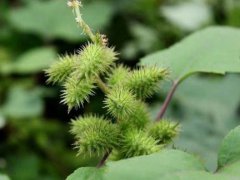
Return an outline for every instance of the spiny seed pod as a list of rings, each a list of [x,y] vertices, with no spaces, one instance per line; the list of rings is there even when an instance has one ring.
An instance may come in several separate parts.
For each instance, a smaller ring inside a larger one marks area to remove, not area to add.
[[[116,61],[117,57],[116,58],[117,55],[112,48],[104,47],[98,44],[88,44],[87,46],[82,49],[79,53],[80,61],[76,67],[77,74],[79,74],[81,79],[82,78],[86,77],[87,78],[95,76],[99,76],[99,74],[106,72],[115,61]]]
[[[77,80],[79,79],[75,76],[68,78],[65,84],[64,85],[64,89],[62,95],[62,99],[61,103],[68,105],[69,112],[73,107],[80,107],[82,104],[83,106],[84,101],[88,101],[89,100],[89,96],[94,94],[93,90],[94,90],[95,87],[94,82],[92,79],[87,79]]]
[[[104,102],[105,104],[105,106],[110,114],[117,118],[119,118],[123,119],[128,117],[132,115],[135,111],[136,98],[135,97],[130,91],[122,86],[115,86],[107,95],[107,97]]]
[[[81,117],[71,122],[71,130],[70,132],[75,136],[77,143],[76,141],[76,146],[79,150],[78,154],[82,154],[84,155],[89,154],[90,156],[94,154],[99,155],[101,155],[106,152],[110,152],[114,147],[115,149],[117,142],[118,144],[119,138],[118,140],[119,132],[117,126],[113,124],[108,120],[103,118],[104,117],[99,117],[92,115],[90,115],[85,117]]]
[[[149,132],[149,133],[153,138],[157,140],[158,144],[166,144],[170,143],[173,139],[174,138],[178,135],[179,131],[179,127],[177,123],[168,121],[166,120],[162,120],[156,124],[154,124],[150,127]]]
[[[146,104],[140,101],[136,101],[135,106],[134,112],[126,118],[124,119],[120,119],[119,122],[120,128],[123,130],[135,129],[139,129],[140,130],[145,128],[150,121],[150,116],[149,116]]]
[[[80,58],[76,55],[67,55],[63,57],[60,57],[59,61],[55,63],[48,69],[46,71],[47,76],[49,77],[47,81],[49,82],[56,83],[63,83],[72,72],[74,69],[74,65],[75,67],[76,63],[79,59]]]
[[[152,137],[148,135],[149,134],[143,131],[134,130],[130,130],[124,134],[121,141],[121,145],[119,148],[119,152],[121,157],[124,158],[128,158],[136,156],[147,155],[157,152],[161,149],[161,146],[157,145],[157,141]]]
[[[110,87],[112,87],[116,85],[124,85],[124,82],[129,78],[130,74],[130,69],[121,65],[117,67],[118,68],[113,69],[111,73],[107,79],[107,82]]]
[[[156,90],[159,82],[165,78],[168,73],[166,69],[162,69],[155,67],[151,67],[149,68],[142,68],[138,70],[134,70],[130,78],[128,78],[127,86],[136,94],[137,98],[139,98],[143,99],[151,96]]]

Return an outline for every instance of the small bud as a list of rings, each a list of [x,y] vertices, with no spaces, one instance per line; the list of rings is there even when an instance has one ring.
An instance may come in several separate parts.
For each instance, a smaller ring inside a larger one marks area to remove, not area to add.
[[[87,77],[85,78],[98,76],[102,73],[105,73],[111,66],[116,60],[117,58],[116,59],[117,54],[115,53],[113,49],[105,47],[100,46],[102,45],[96,44],[88,44],[87,46],[82,49],[79,53],[80,58],[81,62],[77,65],[76,69],[78,70],[78,74],[82,77]]]
[[[120,143],[119,152],[121,158],[128,158],[136,156],[147,155],[157,152],[161,150],[161,146],[157,145],[157,141],[146,133],[147,132],[142,131],[138,131],[133,129],[134,130],[130,130],[123,135],[122,136]]]
[[[74,107],[80,107],[82,104],[83,106],[84,101],[88,101],[89,100],[89,96],[94,94],[93,89],[95,88],[93,80],[89,79],[78,80],[77,76],[73,76],[73,77],[68,78],[65,84],[64,85],[64,89],[62,95],[62,101],[60,101],[64,104],[67,104],[68,106],[69,111]]]
[[[113,69],[108,78],[107,77],[107,82],[110,87],[112,87],[116,85],[124,85],[127,79],[129,78],[130,74],[130,69],[128,69],[128,68],[121,65],[117,67],[118,68]]]
[[[151,128],[150,126],[149,133],[150,135],[157,140],[158,144],[165,144],[165,145],[169,143],[178,135],[179,131],[179,127],[177,123],[168,121],[166,120],[162,120],[156,124],[153,124]]]
[[[122,130],[137,129],[141,130],[145,128],[146,128],[147,124],[150,123],[150,118],[146,104],[140,101],[136,101],[135,104],[133,111],[133,113],[126,118],[122,118],[119,120],[119,124]]]
[[[106,35],[98,33],[96,33],[96,38],[95,36],[96,43],[101,45],[102,46],[107,47],[108,45],[108,39]]]
[[[148,68],[142,68],[138,70],[134,70],[132,73],[131,77],[128,79],[127,86],[130,89],[136,94],[137,98],[142,99],[152,96],[153,94],[157,89],[159,82],[165,78],[167,77],[168,71],[165,69],[163,69],[155,67],[152,67]]]
[[[73,71],[76,64],[76,63],[79,59],[77,55],[67,55],[63,57],[60,57],[59,61],[53,64],[50,68],[46,70],[46,73],[49,78],[48,77],[48,82],[57,83],[63,83],[67,78]]]
[[[135,97],[130,91],[122,86],[118,86],[120,87],[114,87],[108,94],[106,99],[105,102],[104,102],[109,113],[115,117],[118,118],[124,119],[130,117],[135,111],[136,98]]]
[[[115,149],[116,145],[119,141],[118,137],[119,135],[118,129],[116,125],[112,124],[110,120],[104,119],[103,117],[99,117],[91,115],[89,115],[85,117],[81,117],[71,122],[71,133],[75,136],[77,143],[76,141],[76,146],[79,150],[78,154],[84,155],[89,154],[90,156],[94,154],[97,155],[102,155],[103,153],[110,152],[114,147]]]
[[[103,46],[107,46],[108,44],[108,39],[106,35],[102,34],[101,37],[101,41]]]
[[[82,5],[80,1],[76,0],[69,0],[67,3],[68,7],[74,8],[79,7],[83,6]]]

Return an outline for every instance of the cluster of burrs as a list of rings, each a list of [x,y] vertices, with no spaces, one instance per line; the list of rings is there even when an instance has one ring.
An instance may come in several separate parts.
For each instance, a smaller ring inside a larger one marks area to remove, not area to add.
[[[89,101],[89,97],[93,95],[98,86],[105,94],[104,107],[106,110],[106,117],[99,116],[94,114],[82,116],[71,121],[71,132],[75,137],[76,141],[75,145],[78,149],[78,154],[85,155],[109,155],[111,152],[111,157],[115,159],[122,159],[142,155],[146,155],[157,152],[169,144],[178,133],[178,124],[166,120],[162,120],[158,122],[153,122],[150,117],[148,107],[144,101],[153,95],[159,87],[159,83],[167,77],[168,73],[167,69],[155,67],[142,67],[132,70],[122,65],[116,65],[118,53],[112,48],[107,47],[106,36],[92,33],[91,29],[82,19],[80,12],[74,11],[80,24],[85,34],[89,36],[92,41],[83,47],[75,54],[63,56],[47,70],[48,80],[50,82],[57,83],[63,87],[61,102],[67,105],[69,110],[83,106],[85,101]],[[67,4],[75,10],[79,10],[82,5],[79,1],[73,0]]]

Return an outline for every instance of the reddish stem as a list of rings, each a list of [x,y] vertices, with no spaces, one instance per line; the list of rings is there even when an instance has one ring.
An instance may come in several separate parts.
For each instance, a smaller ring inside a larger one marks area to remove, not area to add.
[[[179,83],[179,81],[174,81],[174,82],[164,102],[160,111],[159,112],[155,121],[157,122],[161,120],[163,117],[168,107],[173,96],[175,92],[177,87],[178,87]]]
[[[105,163],[105,162],[111,153],[111,150],[110,152],[106,152],[103,157],[100,161],[97,166],[97,168],[101,168]]]

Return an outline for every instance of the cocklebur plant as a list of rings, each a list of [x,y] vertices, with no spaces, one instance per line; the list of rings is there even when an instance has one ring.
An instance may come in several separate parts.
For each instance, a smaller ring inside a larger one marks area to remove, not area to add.
[[[218,179],[239,179],[240,153],[239,147],[240,131],[240,127],[236,128],[225,138],[219,152],[218,163],[218,169],[213,173],[207,172],[203,164],[194,156],[180,150],[163,150],[179,132],[178,124],[170,122],[163,118],[169,104],[178,86],[189,76],[196,73],[207,73],[224,74],[228,72],[240,72],[239,50],[240,46],[240,31],[234,28],[224,27],[215,27],[211,28],[207,28],[191,35],[176,45],[168,49],[149,55],[141,60],[141,65],[148,65],[132,71],[124,66],[115,64],[116,59],[106,66],[104,71],[87,71],[92,72],[86,75],[80,71],[81,67],[81,54],[76,54],[79,58],[79,60],[68,77],[66,78],[65,82],[74,77],[77,82],[85,80],[86,84],[90,80],[94,86],[88,95],[91,95],[97,86],[106,94],[104,102],[104,106],[109,118],[100,117],[96,115],[89,115],[78,118],[72,121],[71,132],[75,137],[76,141],[75,145],[79,150],[80,155],[89,155],[96,154],[103,157],[97,167],[101,167],[107,159],[119,160],[124,159],[120,161],[109,162],[105,168],[86,167],[82,167],[76,170],[67,178],[68,180],[85,179],[107,180],[118,179],[165,179],[170,180],[179,179],[209,179],[213,180]],[[160,110],[154,123],[148,116],[148,108],[144,100],[152,95],[155,91],[159,82],[167,78],[172,80],[172,85]],[[82,27],[84,32],[90,37],[92,44],[107,48],[107,37],[100,34],[94,34],[88,26],[83,20],[79,11],[80,3],[75,0],[68,3],[73,9],[77,16],[76,21]],[[73,104],[69,108],[77,107],[81,104]],[[104,59],[99,62],[105,64]],[[81,96],[82,102],[86,99]],[[98,66],[92,66],[92,70]],[[169,74],[168,67],[171,72]],[[160,153],[154,153],[160,151]]]
[[[160,82],[168,77],[168,70],[163,68],[151,67],[141,67],[132,71],[128,68],[121,65],[115,65],[119,54],[112,48],[107,46],[107,37],[98,33],[94,34],[89,26],[83,21],[80,9],[82,6],[81,2],[77,0],[71,0],[66,4],[71,7],[76,17],[76,22],[83,30],[83,32],[92,40],[73,55],[66,55],[62,57],[46,71],[48,78],[48,82],[57,83],[63,87],[61,103],[68,105],[69,112],[73,108],[80,108],[85,101],[89,101],[89,97],[94,95],[94,90],[98,87],[105,93],[104,106],[106,113],[110,118],[107,119],[93,114],[83,116],[71,121],[71,132],[75,137],[76,142],[75,146],[78,150],[78,155],[98,155],[103,157],[98,166],[100,168],[111,154],[117,159],[129,158],[134,156],[147,155],[160,151],[165,146],[177,135],[179,130],[178,125],[169,121],[161,121],[156,123],[151,120],[148,112],[148,108],[144,100],[152,96],[157,89]]]

